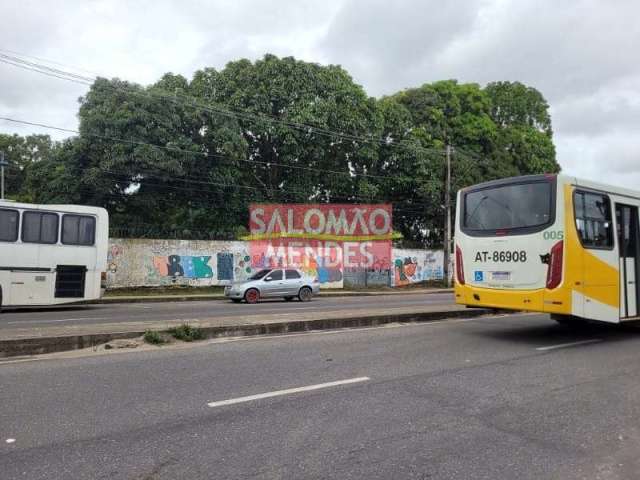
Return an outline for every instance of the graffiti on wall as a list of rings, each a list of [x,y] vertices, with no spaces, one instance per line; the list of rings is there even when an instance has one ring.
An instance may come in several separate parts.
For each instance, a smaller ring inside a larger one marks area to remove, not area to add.
[[[234,269],[233,254],[229,252],[218,252],[217,255],[217,280],[227,280],[232,281],[233,277]]]
[[[253,273],[250,258],[246,250],[235,252],[223,251],[205,255],[184,255],[174,254],[163,256],[156,255],[152,257],[153,270],[152,275],[170,279],[175,281],[181,278],[197,280],[203,280],[207,279],[225,284],[237,280],[245,279]]]
[[[437,257],[436,252],[424,251],[414,255],[400,256],[395,258],[394,263],[394,286],[402,286],[414,283],[433,280],[441,280],[444,278],[441,260]]]
[[[395,269],[395,285],[398,286],[406,285],[413,282],[411,281],[415,276],[418,267],[416,259],[409,257],[403,258],[397,258],[394,263]]]
[[[212,256],[202,256],[178,255],[175,254],[166,256],[153,256],[153,264],[157,273],[161,276],[177,278],[177,277],[197,279],[213,278],[213,270],[209,263]]]
[[[118,263],[121,257],[123,252],[123,248],[119,245],[111,245],[108,251],[107,258],[108,272],[115,274],[118,269]]]
[[[252,267],[251,258],[246,250],[236,253],[234,256],[235,261],[234,264],[234,278],[239,279],[245,278],[251,275],[254,269]]]
[[[120,245],[114,244],[109,247],[107,254],[107,269],[106,274],[108,283],[115,283],[119,271],[127,271],[130,266],[128,262],[127,257],[124,253],[124,248]]]
[[[338,267],[326,265],[329,264],[335,264],[335,262],[328,261],[323,257],[317,257],[311,254],[304,253],[297,258],[295,264],[290,264],[285,257],[277,254],[275,250],[273,255],[267,255],[265,251],[262,251],[258,254],[254,254],[252,258],[247,256],[247,260],[251,260],[251,265],[254,270],[258,270],[268,268],[284,268],[288,266],[298,268],[307,275],[313,278],[317,278],[321,284],[327,284],[343,281],[343,275],[342,270]]]
[[[244,280],[260,269],[294,266],[320,281],[323,288],[342,288],[346,272],[350,282],[357,276],[357,284],[370,285],[378,284],[399,285],[443,278],[442,251],[428,251],[416,249],[392,249],[390,261],[374,257],[374,264],[365,269],[356,267],[356,274],[339,263],[332,255],[340,256],[340,249],[306,249],[292,261],[287,256],[287,250],[263,250],[257,254],[251,250],[249,242],[192,242],[173,240],[111,239],[107,255],[107,285],[111,288],[139,286],[184,285],[198,286],[227,285],[232,281]]]

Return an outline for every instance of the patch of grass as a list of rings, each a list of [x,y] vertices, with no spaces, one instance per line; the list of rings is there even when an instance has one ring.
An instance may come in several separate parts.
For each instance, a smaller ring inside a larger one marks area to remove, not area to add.
[[[189,342],[196,340],[201,340],[205,338],[204,333],[201,329],[197,327],[193,327],[187,324],[183,324],[168,330],[168,333],[172,335],[176,339],[184,341]]]
[[[156,345],[160,345],[166,343],[167,341],[162,335],[161,333],[156,331],[146,330],[143,337],[145,342],[151,344]]]

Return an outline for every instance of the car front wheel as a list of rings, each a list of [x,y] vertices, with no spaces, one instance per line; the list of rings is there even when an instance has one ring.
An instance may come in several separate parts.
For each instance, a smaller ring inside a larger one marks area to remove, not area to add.
[[[244,297],[245,301],[250,304],[254,304],[258,302],[260,297],[259,291],[253,288],[246,291]]]

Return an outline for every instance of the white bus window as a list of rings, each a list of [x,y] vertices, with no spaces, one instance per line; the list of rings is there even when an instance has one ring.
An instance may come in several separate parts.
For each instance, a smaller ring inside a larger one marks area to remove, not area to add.
[[[576,226],[583,246],[587,248],[596,248],[609,249],[613,247],[613,238],[610,203],[609,198],[605,195],[594,193],[577,191],[574,195],[575,212]]]
[[[83,245],[87,246],[94,245],[95,241],[95,218],[90,216],[70,215],[63,215],[62,232],[62,243],[69,245]]]
[[[18,238],[18,232],[19,214],[17,210],[0,209],[0,241],[7,242],[15,242]]]
[[[23,212],[22,242],[34,243],[53,244],[57,243],[58,233],[58,215],[54,213],[34,212]]]

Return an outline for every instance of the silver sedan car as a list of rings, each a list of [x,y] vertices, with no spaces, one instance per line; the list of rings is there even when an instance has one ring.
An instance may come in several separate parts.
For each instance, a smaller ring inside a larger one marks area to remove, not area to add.
[[[319,293],[320,284],[317,278],[313,278],[296,269],[291,268],[262,269],[244,281],[237,282],[225,287],[225,296],[237,303],[244,300],[248,303],[256,303],[262,298],[281,297],[288,301],[297,298],[301,301],[310,301],[313,295]]]

